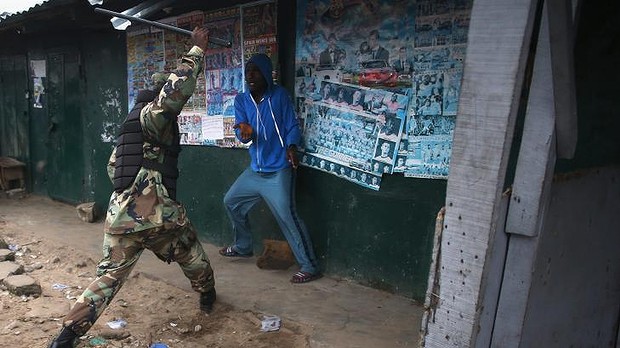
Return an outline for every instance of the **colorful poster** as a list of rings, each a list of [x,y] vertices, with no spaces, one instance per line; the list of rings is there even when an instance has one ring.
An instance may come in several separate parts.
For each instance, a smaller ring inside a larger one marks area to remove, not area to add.
[[[182,145],[208,145],[226,147],[247,147],[236,139],[233,129],[234,121],[234,100],[237,94],[244,91],[243,61],[245,57],[257,52],[269,53],[277,67],[276,12],[275,0],[253,4],[233,7],[206,12],[198,11],[160,20],[160,22],[187,30],[191,30],[197,26],[208,27],[210,35],[232,42],[232,47],[224,47],[211,43],[205,57],[205,73],[198,78],[195,91],[186,104],[178,119]],[[151,75],[156,72],[170,72],[176,69],[182,55],[192,47],[190,36],[156,28],[143,26],[132,26],[127,33],[129,109],[133,107],[138,90],[151,88]],[[246,41],[241,40],[242,35]]]
[[[254,4],[242,7],[243,14],[244,54],[244,62],[256,53],[263,53],[269,56],[272,60],[273,65],[276,72],[275,76],[278,76],[277,71],[279,70],[278,47],[276,37],[277,34],[276,2],[268,2],[266,3]]]
[[[395,170],[403,173],[407,177],[442,179],[448,178],[452,146],[452,139],[456,121],[467,35],[471,5],[471,0],[453,0],[444,4],[428,0],[426,1],[417,1],[416,27],[413,66],[413,101],[408,112],[406,129],[403,139],[403,144]]]
[[[179,131],[181,139],[180,142],[183,145],[197,145],[201,144],[203,136],[202,135],[202,121],[201,114],[183,110],[178,117],[177,121],[179,126]]]
[[[46,60],[31,60],[30,65],[31,75],[33,79],[33,108],[43,108],[44,104],[44,100],[45,90],[44,84],[46,76]]]
[[[471,1],[461,0],[437,1],[354,1],[302,0],[297,2],[296,80],[295,95],[296,109],[304,126],[303,165],[326,171],[358,184],[375,190],[379,189],[382,175],[400,172],[412,177],[447,178],[452,137],[457,111],[463,60]]]
[[[157,31],[151,32],[148,28],[135,28],[127,31],[127,53],[128,75],[128,92],[129,110],[133,108],[138,90],[151,88],[151,77],[153,73],[164,71],[164,52],[163,31]]]

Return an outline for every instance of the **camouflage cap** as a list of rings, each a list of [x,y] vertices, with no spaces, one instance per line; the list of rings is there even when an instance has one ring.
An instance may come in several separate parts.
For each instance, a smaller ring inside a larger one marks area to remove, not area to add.
[[[170,73],[166,72],[156,72],[151,76],[151,80],[153,85],[153,90],[157,91],[161,89],[168,79]]]

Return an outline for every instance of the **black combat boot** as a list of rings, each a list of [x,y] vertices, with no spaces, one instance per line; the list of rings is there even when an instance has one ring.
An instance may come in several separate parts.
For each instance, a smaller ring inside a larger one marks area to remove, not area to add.
[[[73,348],[75,340],[78,338],[78,335],[74,333],[70,328],[64,327],[56,339],[52,342],[48,348]]]
[[[216,300],[216,292],[215,288],[212,288],[212,289],[206,292],[201,293],[200,298],[200,309],[205,312],[208,313],[212,312],[213,304]]]

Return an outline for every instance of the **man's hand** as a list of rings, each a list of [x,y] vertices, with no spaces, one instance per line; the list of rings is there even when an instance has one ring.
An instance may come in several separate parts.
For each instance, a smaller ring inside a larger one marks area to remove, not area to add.
[[[252,128],[249,124],[244,122],[245,123],[240,123],[233,126],[234,129],[240,129],[240,133],[242,140],[247,140],[251,139],[253,133],[253,129]]]
[[[295,145],[292,145],[287,148],[287,158],[289,162],[292,165],[293,169],[297,169],[298,165],[299,165],[299,161],[297,157],[297,149]]]
[[[204,51],[205,53],[207,48],[209,39],[209,30],[205,28],[199,27],[197,27],[193,30],[192,35],[192,40],[195,45],[199,47]]]

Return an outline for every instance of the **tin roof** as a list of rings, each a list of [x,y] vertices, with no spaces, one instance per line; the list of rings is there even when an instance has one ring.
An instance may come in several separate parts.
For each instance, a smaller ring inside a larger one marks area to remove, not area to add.
[[[0,10],[5,12],[0,12],[0,21],[15,15],[21,14],[27,12],[31,9],[41,5],[51,0],[33,0],[25,1],[27,0],[22,0],[18,6],[12,7],[11,6],[10,11],[4,10]]]

